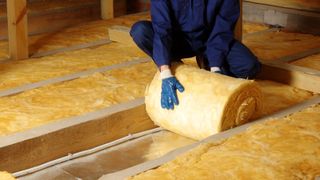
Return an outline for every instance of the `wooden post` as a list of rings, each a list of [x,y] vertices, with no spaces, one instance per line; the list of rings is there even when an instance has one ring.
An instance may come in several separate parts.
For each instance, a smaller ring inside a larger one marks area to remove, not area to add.
[[[7,0],[7,7],[8,27],[9,49],[9,54],[11,58],[15,60],[20,59],[24,59],[28,58],[28,36],[27,15],[27,4],[26,0]]]
[[[104,19],[110,19],[114,18],[114,1],[112,0],[100,0],[101,4],[101,18]]]
[[[243,29],[242,31],[243,25],[243,16],[242,18],[243,14],[243,0],[240,0],[240,14],[239,19],[236,25],[235,30],[235,38],[240,41],[242,41],[242,37]]]

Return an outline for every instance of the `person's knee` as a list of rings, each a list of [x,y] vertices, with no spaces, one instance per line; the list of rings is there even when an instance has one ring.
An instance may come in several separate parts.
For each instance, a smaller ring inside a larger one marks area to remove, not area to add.
[[[154,35],[152,25],[150,21],[139,21],[133,25],[131,29],[130,34],[137,46],[147,54],[152,57],[153,37]]]
[[[136,22],[132,27],[130,31],[130,34],[133,39],[136,43],[142,43],[145,38],[150,32],[151,30],[149,29],[153,27],[149,21],[138,21],[140,22]]]
[[[256,58],[256,60],[251,67],[251,69],[249,69],[248,76],[249,79],[255,78],[261,70],[261,64]]]

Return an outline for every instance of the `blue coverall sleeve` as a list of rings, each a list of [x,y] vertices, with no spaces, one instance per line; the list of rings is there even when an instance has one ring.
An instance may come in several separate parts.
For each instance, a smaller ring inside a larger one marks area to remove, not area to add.
[[[215,23],[211,32],[209,38],[207,42],[206,55],[208,59],[210,67],[221,67],[225,58],[230,50],[230,46],[234,38],[234,31],[235,25],[239,17],[240,11],[240,5],[239,0],[222,0],[222,4],[216,18]]]
[[[164,65],[169,65],[170,63],[170,59],[171,55],[170,55],[172,43],[172,27],[170,13],[170,6],[169,1],[171,0],[151,0],[151,13],[152,25],[154,30],[153,49],[153,58],[157,65],[159,66]]]

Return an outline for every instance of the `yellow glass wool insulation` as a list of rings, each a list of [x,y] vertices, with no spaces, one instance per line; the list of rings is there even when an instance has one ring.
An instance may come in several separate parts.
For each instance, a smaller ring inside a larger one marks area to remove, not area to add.
[[[161,157],[171,151],[179,148],[196,142],[196,141],[193,140],[183,136],[167,131],[163,131],[158,134],[153,136],[152,141],[153,139],[153,141],[148,150],[148,154],[147,152],[145,156],[144,154],[144,158],[148,160],[153,160],[157,158]]]
[[[134,23],[140,20],[150,20],[149,13],[140,13],[138,14],[132,14],[115,18],[116,19],[103,20],[88,22],[77,25],[60,30],[57,32],[48,33],[29,37],[29,52],[32,54],[39,52],[42,52],[72,46],[80,44],[88,43],[108,38],[107,29],[112,26],[119,25],[131,27]],[[245,34],[255,32],[262,30],[268,29],[268,27],[264,25],[253,23],[248,22],[244,22],[243,27],[243,33]],[[6,41],[0,41],[0,46],[2,47],[0,50],[0,59],[8,58],[8,45]]]
[[[6,135],[17,132],[29,129],[65,118],[80,115],[108,107],[112,105],[122,103],[139,98],[144,97],[144,91],[148,82],[150,82],[156,70],[152,62],[148,62],[126,68],[108,71],[104,73],[96,73],[96,74],[71,81],[55,84],[32,90],[17,95],[0,98],[0,136]]]
[[[0,180],[15,180],[15,178],[10,174],[6,172],[1,172],[0,170]]]
[[[219,142],[204,144],[190,151],[163,165],[156,169],[145,172],[129,179],[139,180],[142,179],[154,180],[159,179],[163,180],[178,179],[210,179],[229,180],[264,179],[269,180],[280,179],[284,180],[301,179],[313,180],[320,176],[320,105],[303,110],[285,118],[272,120],[252,126],[244,132]]]
[[[316,54],[316,55],[311,56],[295,61],[291,62],[291,64],[304,67],[313,69],[318,70],[320,71],[320,54]]]
[[[297,104],[314,96],[314,93],[293,87],[283,84],[272,81],[264,80],[256,80],[263,94],[263,109],[259,117],[260,117],[274,113],[287,108],[293,105]],[[196,61],[195,58],[186,58],[188,59],[183,59],[183,63],[197,67]]]
[[[75,26],[63,29],[57,32],[48,33],[39,35],[31,36],[29,38],[29,50],[30,54],[34,54],[39,52],[43,52],[67,47],[82,44],[98,41],[102,39],[108,39],[108,33],[107,29],[112,26],[117,25],[131,26],[134,23],[139,20],[143,20],[148,19],[148,13],[140,13],[138,14],[130,15],[126,16],[118,17],[114,19],[106,20],[102,20],[83,23],[79,25],[75,25]],[[7,41],[0,41],[0,59],[8,58],[8,45]]]
[[[245,123],[254,117],[257,117],[262,109],[262,93],[258,86],[255,82],[247,80],[234,78],[210,72],[188,65],[179,64],[175,69],[175,75],[185,88],[184,93],[178,93],[179,102],[179,106],[175,106],[173,110],[166,110],[161,107],[161,79],[158,72],[148,87],[147,87],[145,100],[147,113],[156,124],[166,129],[187,137],[198,140],[203,139],[211,135],[222,131]]]
[[[308,34],[294,33],[285,32],[279,31],[281,32],[268,32],[261,34],[255,34],[248,36],[243,39],[243,43],[249,47],[253,52],[256,56],[263,60],[271,61],[281,57],[286,56],[292,55],[306,51],[315,48],[320,48],[320,36],[316,36]]]
[[[263,94],[263,110],[260,117],[266,116],[289,107],[305,100],[312,97],[313,93],[305,91],[292,87],[282,84],[270,81],[260,80],[256,80],[261,89]],[[190,144],[196,141],[171,133],[166,132],[159,136],[153,138],[153,144],[149,147],[147,155],[145,157],[146,159],[151,160],[158,158],[173,150],[186,145]]]
[[[262,110],[261,116],[269,115],[276,112],[280,110],[282,110],[299,103],[304,101],[314,96],[315,95],[311,92],[306,91],[293,87],[283,84],[271,81],[265,81],[259,80],[257,81],[262,91],[263,95],[263,112]]]
[[[105,45],[93,48],[89,48],[65,53],[57,54],[40,58],[29,59],[28,61],[17,61],[6,63],[0,64],[0,90],[2,90],[19,86],[26,84],[57,77],[82,71],[121,63],[133,60],[138,58],[145,57],[145,54],[136,48],[131,47],[123,44],[115,43]]]
[[[243,35],[247,34],[261,31],[269,29],[270,27],[266,25],[262,24],[247,22],[243,22]]]
[[[63,0],[47,1],[44,0],[40,1],[28,1],[28,13],[37,13],[42,12],[47,10],[51,10],[64,8],[71,7],[84,4],[90,4],[90,1],[92,4],[92,0]],[[1,4],[0,9],[0,16],[6,16],[7,10],[6,11],[6,6],[5,4]]]
[[[153,62],[149,62],[120,69],[108,71],[104,73],[99,73],[75,80],[62,83],[58,83],[28,91],[15,95],[0,98],[0,135],[6,135],[47,124],[61,119],[84,114],[89,112],[98,110],[116,104],[144,96],[145,89],[148,83],[150,83],[154,75],[157,70]],[[274,112],[300,102],[311,97],[312,93],[285,85],[268,81],[258,81],[264,94],[264,99],[263,106],[270,112]],[[284,94],[279,94],[279,90],[284,92]],[[291,93],[285,93],[286,91]]]

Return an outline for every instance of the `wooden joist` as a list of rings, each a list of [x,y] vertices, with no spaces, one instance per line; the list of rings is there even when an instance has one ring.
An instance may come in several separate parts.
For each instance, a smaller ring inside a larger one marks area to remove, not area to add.
[[[145,110],[144,99],[138,99],[125,103],[116,105],[94,112],[82,116],[74,117],[59,122],[53,123],[9,136],[1,137],[0,146],[0,169],[5,170],[12,173],[30,168],[74,153],[92,148],[119,139],[128,135],[148,130],[156,127],[152,121],[149,118]]]
[[[258,77],[260,79],[265,79],[283,83],[295,87],[313,92],[320,93],[320,71],[318,71],[311,69],[296,66],[288,64],[275,62],[264,62],[263,65],[262,70]]]
[[[263,4],[275,6],[289,8],[301,10],[310,11],[315,11],[320,12],[320,1],[316,0],[246,0],[247,2],[251,2]]]
[[[7,7],[8,27],[9,49],[9,54],[11,58],[15,60],[20,59],[24,59],[28,58],[28,34],[27,13],[27,1],[25,0],[7,0]]]

